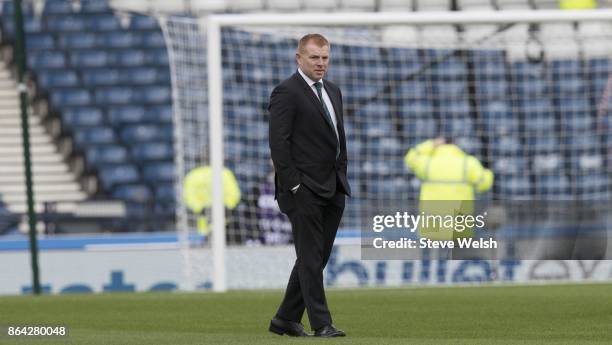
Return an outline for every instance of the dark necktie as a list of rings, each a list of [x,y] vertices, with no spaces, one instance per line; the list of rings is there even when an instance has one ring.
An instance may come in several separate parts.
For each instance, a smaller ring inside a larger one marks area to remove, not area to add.
[[[324,101],[322,93],[322,83],[317,81],[314,85],[317,91],[318,96],[321,103],[324,111],[325,117],[327,121],[334,133],[337,139],[337,146],[336,159],[338,158],[340,153],[340,149],[338,135],[337,131],[332,120],[331,115]]]

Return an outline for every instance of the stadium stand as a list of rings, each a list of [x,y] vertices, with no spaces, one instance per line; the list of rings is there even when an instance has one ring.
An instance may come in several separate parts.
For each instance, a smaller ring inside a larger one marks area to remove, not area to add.
[[[39,16],[26,2],[25,13],[26,23],[31,23],[27,29],[28,66],[32,69],[36,84],[36,103],[48,104],[48,114],[42,118],[59,119],[61,126],[57,141],[69,138],[74,148],[72,155],[83,157],[85,170],[80,174],[96,176],[100,186],[87,194],[90,199],[120,199],[136,208],[153,210],[158,208],[154,194],[156,184],[172,180],[172,161],[170,149],[172,145],[172,117],[170,97],[170,77],[166,50],[161,30],[153,18],[142,16],[133,16],[127,26],[122,26],[119,18],[111,9],[106,1],[80,1],[80,7],[74,7],[71,1],[47,0]],[[3,41],[11,43],[14,34],[12,24],[12,3],[4,1],[2,19]],[[173,214],[165,214],[154,230],[168,230],[172,228]],[[160,166],[164,162],[162,174],[149,173]],[[165,196],[164,202],[173,203]]]
[[[330,70],[329,78],[340,84],[349,79],[368,80],[366,85],[344,85],[347,114],[347,136],[354,164],[351,172],[355,188],[369,197],[393,194],[406,195],[418,191],[418,183],[406,178],[401,159],[406,148],[440,133],[454,137],[459,145],[491,167],[496,175],[494,197],[523,198],[609,198],[607,190],[598,190],[597,186],[609,186],[611,136],[589,136],[595,128],[599,99],[588,95],[600,95],[608,80],[608,60],[597,59],[571,60],[552,58],[539,62],[511,61],[503,50],[474,50],[444,58],[416,79],[408,78],[425,58],[429,60],[450,55],[447,50],[367,47],[343,43],[334,46],[337,62]],[[122,200],[135,218],[154,214],[159,221],[147,223],[147,230],[174,230],[174,188],[173,135],[169,62],[162,33],[155,19],[142,15],[131,15],[126,25],[112,9],[146,4],[145,10],[162,8],[170,12],[186,11],[184,2],[138,1],[110,2],[81,0],[78,8],[69,0],[46,0],[41,15],[27,4],[25,8],[29,65],[35,78],[37,102],[48,102],[49,117],[58,119],[61,129],[54,140],[69,140],[74,146],[73,155],[83,158],[83,172],[70,168],[76,179],[92,175],[99,182],[97,189],[84,191],[83,197]],[[225,153],[230,157],[241,157],[239,166],[230,164],[244,193],[252,190],[270,172],[267,136],[266,101],[270,90],[263,88],[254,95],[243,82],[272,86],[294,71],[290,59],[295,43],[288,40],[265,51],[257,48],[262,44],[257,35],[243,31],[223,30],[223,44],[237,44],[245,50],[240,54],[224,56],[228,64],[237,67],[223,72],[226,117]],[[237,12],[257,10],[284,11],[300,9],[313,10],[399,8],[410,10],[447,10],[449,1],[360,1],[356,2],[274,1],[193,1],[190,9],[197,12]],[[460,1],[461,10],[489,8],[504,9],[527,6],[525,1]],[[10,2],[4,2],[2,14],[3,44],[11,44],[14,36]],[[267,59],[266,52],[288,63],[276,69],[252,63],[253,59]],[[360,200],[349,200],[348,212],[358,212]],[[550,1],[537,2],[537,9],[552,6]],[[359,186],[357,176],[375,182]],[[456,33],[454,27],[433,29]],[[356,214],[345,218],[346,223],[358,218]],[[506,97],[510,90],[518,99]],[[392,161],[375,157],[398,157]],[[563,131],[579,135],[562,136]],[[387,116],[396,110],[398,116]]]

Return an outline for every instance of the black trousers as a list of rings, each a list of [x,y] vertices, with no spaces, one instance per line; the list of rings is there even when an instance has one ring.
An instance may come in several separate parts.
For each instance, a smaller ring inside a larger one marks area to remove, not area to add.
[[[292,231],[297,258],[291,273],[284,298],[275,316],[285,320],[300,322],[306,309],[311,326],[315,330],[326,325],[331,325],[332,321],[325,295],[323,281],[323,271],[328,261],[336,234],[345,207],[345,195],[339,192],[331,199],[325,199],[315,194],[304,185],[301,185],[294,197],[296,207],[287,213],[292,225]]]

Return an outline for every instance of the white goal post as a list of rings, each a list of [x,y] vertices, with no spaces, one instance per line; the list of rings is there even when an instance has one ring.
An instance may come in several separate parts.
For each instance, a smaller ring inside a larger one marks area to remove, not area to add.
[[[228,14],[208,16],[205,21],[191,20],[195,23],[205,23],[205,27],[198,27],[206,39],[206,70],[208,100],[208,135],[213,182],[211,215],[212,225],[211,247],[214,264],[212,275],[213,291],[226,291],[228,287],[226,267],[226,218],[224,205],[222,177],[224,162],[224,86],[222,52],[222,30],[227,27],[255,28],[304,27],[308,28],[327,27],[381,26],[399,25],[404,26],[452,25],[511,24],[539,24],[550,23],[601,22],[612,23],[612,10],[590,10],[570,11],[552,10],[522,11],[493,11],[393,13],[316,13],[294,14],[279,13],[253,14]],[[179,171],[179,187],[182,182],[184,171]],[[183,132],[176,137],[182,138]],[[181,39],[190,39],[187,35]],[[163,20],[171,21],[171,17]],[[177,164],[182,168],[185,164]],[[179,226],[186,225],[179,222]],[[170,58],[172,63],[172,55],[171,51]],[[183,159],[182,155],[177,162]],[[604,188],[609,189],[609,185]]]

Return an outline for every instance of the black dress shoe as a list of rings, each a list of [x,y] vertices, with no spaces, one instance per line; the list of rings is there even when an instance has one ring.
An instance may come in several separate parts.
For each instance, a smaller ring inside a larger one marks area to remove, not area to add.
[[[342,331],[337,329],[332,325],[326,325],[316,330],[314,336],[319,337],[342,337],[347,335]]]
[[[300,323],[291,321],[283,320],[275,316],[270,322],[269,331],[277,334],[282,335],[286,334],[289,336],[299,337],[302,336],[311,336],[311,334],[305,332],[303,325]]]

